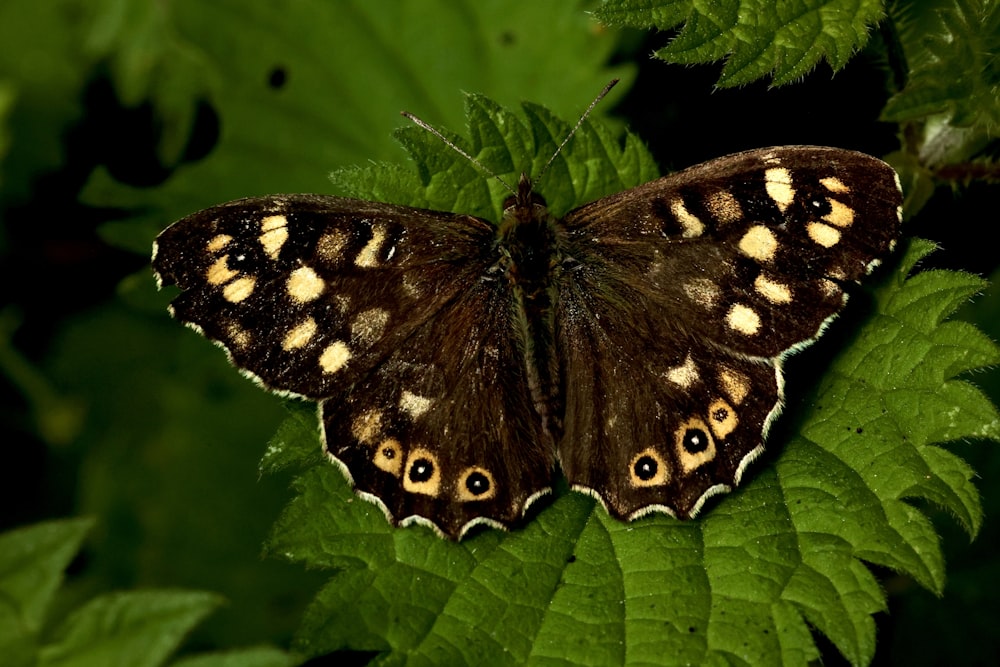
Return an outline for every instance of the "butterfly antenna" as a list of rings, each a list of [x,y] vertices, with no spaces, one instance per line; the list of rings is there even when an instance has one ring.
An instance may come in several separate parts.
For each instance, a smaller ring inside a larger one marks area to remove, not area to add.
[[[411,113],[406,111],[402,111],[401,115],[407,118],[418,126],[434,135],[438,138],[446,145],[464,157],[483,172],[499,181],[512,195],[516,195],[516,191],[505,181],[498,175],[484,165],[477,159],[468,153],[445,136],[440,131]]]
[[[548,169],[562,150],[572,138],[592,111],[620,80],[616,78],[611,80],[600,92],[590,104],[581,116],[576,124],[564,139],[533,181],[537,182]]]

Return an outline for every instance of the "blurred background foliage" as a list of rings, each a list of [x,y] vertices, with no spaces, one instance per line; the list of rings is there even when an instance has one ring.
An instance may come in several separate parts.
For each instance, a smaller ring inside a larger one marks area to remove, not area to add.
[[[219,592],[230,604],[197,629],[190,647],[211,648],[267,642],[286,647],[304,606],[326,576],[260,557],[260,545],[288,497],[288,477],[258,475],[257,462],[284,411],[279,401],[238,376],[215,347],[170,321],[147,266],[150,245],[157,232],[179,216],[227,199],[277,192],[332,192],[329,171],[374,160],[402,162],[405,155],[391,137],[403,108],[440,127],[463,130],[461,91],[482,92],[508,106],[531,99],[570,119],[614,76],[624,81],[600,107],[647,141],[665,172],[736,150],[773,144],[822,143],[885,155],[899,148],[899,126],[877,120],[893,90],[882,34],[835,76],[824,64],[796,84],[772,89],[761,80],[737,89],[715,89],[719,65],[673,66],[649,58],[671,35],[603,28],[586,13],[594,2],[322,0],[251,4],[225,0],[154,3],[137,0],[7,0],[0,9],[0,421],[4,463],[0,466],[0,530],[52,517],[88,515],[98,519],[61,601],[67,607],[100,591],[152,587],[182,587]],[[1000,461],[995,446],[952,446],[979,471],[987,522],[973,544],[947,516],[938,521],[949,563],[949,583],[943,600],[885,571],[891,614],[880,616],[878,663],[932,664],[956,655],[986,662],[1000,651],[995,632],[1000,613],[990,597],[1000,584],[997,550]],[[928,193],[929,202],[905,231],[940,242],[937,265],[993,276],[1000,258],[985,232],[996,219],[997,184],[957,179]],[[995,339],[1000,337],[1000,295],[992,289],[961,313]],[[1000,377],[993,372],[974,378],[997,401]],[[982,140],[978,153],[996,146]]]

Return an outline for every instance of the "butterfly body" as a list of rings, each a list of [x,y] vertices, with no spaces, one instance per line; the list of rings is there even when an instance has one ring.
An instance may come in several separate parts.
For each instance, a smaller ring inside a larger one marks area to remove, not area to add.
[[[845,286],[861,278],[890,251],[899,234],[901,195],[893,169],[869,156],[837,149],[798,146],[765,149],[727,156],[585,205],[557,219],[523,177],[498,226],[475,217],[334,197],[291,195],[242,200],[204,210],[174,224],[158,237],[152,265],[162,283],[176,282],[182,291],[172,305],[174,315],[224,346],[235,365],[270,388],[319,401],[326,450],[363,496],[378,503],[394,523],[424,522],[457,539],[476,524],[511,525],[550,487],[559,467],[574,488],[595,495],[615,517],[630,520],[654,510],[690,518],[709,496],[737,485],[747,465],[762,451],[764,438],[782,403],[782,358],[815,339],[846,301]]]

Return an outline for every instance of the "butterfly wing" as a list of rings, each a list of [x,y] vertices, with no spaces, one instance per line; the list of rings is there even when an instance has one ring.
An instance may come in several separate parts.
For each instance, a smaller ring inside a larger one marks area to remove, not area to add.
[[[566,383],[565,431],[558,456],[571,485],[600,497],[613,515],[629,519],[657,509],[683,517],[695,515],[706,498],[738,484],[745,466],[762,451],[764,437],[782,402],[782,357],[814,340],[845,302],[844,284],[857,281],[890,251],[899,235],[901,195],[894,171],[871,156],[838,149],[782,146],[727,156],[570,211],[563,222],[573,268],[561,277],[557,335]]]
[[[327,453],[342,466],[360,494],[378,503],[395,523],[424,520],[454,539],[479,521],[505,525],[520,517],[532,499],[549,489],[555,456],[536,422],[525,377],[519,329],[512,326],[510,283],[491,269],[495,259],[494,226],[477,218],[335,197],[296,195],[243,200],[207,209],[175,223],[158,237],[152,263],[160,283],[176,283],[183,292],[171,303],[174,315],[226,349],[234,365],[271,389],[320,401]]]

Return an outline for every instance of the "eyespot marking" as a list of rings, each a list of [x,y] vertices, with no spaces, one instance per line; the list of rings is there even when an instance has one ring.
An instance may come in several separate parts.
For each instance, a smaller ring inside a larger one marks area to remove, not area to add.
[[[749,336],[757,334],[760,328],[761,323],[759,315],[751,308],[742,304],[736,303],[730,309],[726,317],[727,323],[730,328],[743,334]]]
[[[687,211],[683,201],[678,198],[671,201],[670,206],[671,211],[681,224],[683,230],[682,235],[685,238],[692,238],[701,236],[704,232],[705,226],[699,218]]]
[[[372,460],[373,464],[380,469],[394,476],[398,477],[403,463],[403,457],[401,445],[399,441],[393,438],[386,438],[379,443],[376,448]]]
[[[346,343],[342,341],[336,341],[325,348],[319,359],[319,363],[322,370],[326,373],[335,373],[344,367],[352,357],[350,349]]]
[[[496,497],[496,485],[492,474],[484,468],[477,466],[473,466],[463,471],[459,478],[457,489],[458,500],[465,502],[487,500]]]
[[[320,296],[325,288],[325,283],[311,267],[303,266],[291,272],[287,281],[286,286],[287,292],[293,299],[299,303],[307,303],[314,300]]]
[[[629,481],[633,487],[649,487],[666,485],[670,480],[670,468],[661,454],[651,447],[647,447],[633,457],[629,463]]]
[[[429,451],[423,448],[416,448],[409,453],[403,478],[403,487],[407,492],[420,494],[435,497],[439,495],[441,490],[441,473],[437,458]]]
[[[725,401],[721,399],[715,399],[708,408],[708,422],[713,434],[717,440],[723,440],[731,433],[735,430],[739,422],[738,417],[734,409]]]
[[[681,425],[675,432],[675,449],[684,473],[687,474],[715,458],[716,454],[715,442],[711,435],[708,427],[701,419],[691,418]]]
[[[778,246],[778,242],[773,232],[765,226],[759,225],[755,225],[746,232],[739,242],[739,249],[745,255],[760,262],[768,262],[772,260]]]

